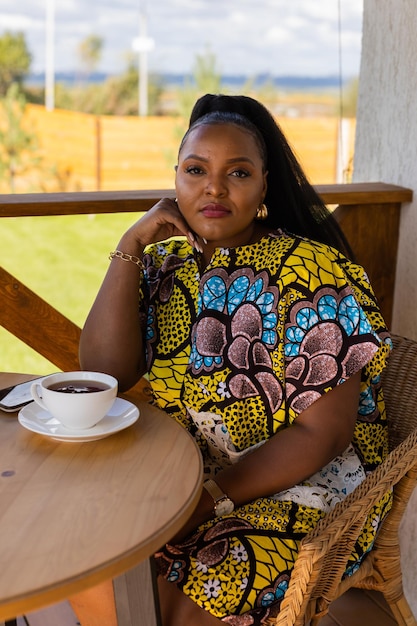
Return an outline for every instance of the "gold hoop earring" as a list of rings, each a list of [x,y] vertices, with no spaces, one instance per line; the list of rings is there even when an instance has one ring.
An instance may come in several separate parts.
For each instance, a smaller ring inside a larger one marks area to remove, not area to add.
[[[256,219],[261,220],[265,220],[268,216],[268,210],[267,206],[263,203],[258,206],[256,213]]]

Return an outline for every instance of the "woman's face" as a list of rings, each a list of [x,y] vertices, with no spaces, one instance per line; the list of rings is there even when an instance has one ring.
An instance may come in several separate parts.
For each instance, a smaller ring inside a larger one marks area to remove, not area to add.
[[[211,247],[233,247],[249,243],[254,233],[256,212],[266,193],[266,176],[259,147],[255,139],[250,132],[239,126],[232,124],[200,125],[190,132],[180,151],[176,176],[176,189],[179,207],[190,228],[198,235],[208,241]]]

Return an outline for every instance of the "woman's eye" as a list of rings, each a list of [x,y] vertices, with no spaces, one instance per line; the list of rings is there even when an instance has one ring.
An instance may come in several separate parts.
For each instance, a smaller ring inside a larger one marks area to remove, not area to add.
[[[194,174],[201,174],[203,170],[200,167],[196,166],[190,166],[185,169],[186,174],[187,173]]]
[[[249,172],[247,170],[241,169],[237,169],[239,170],[234,170],[231,174],[236,177],[240,178],[244,178],[250,176]]]

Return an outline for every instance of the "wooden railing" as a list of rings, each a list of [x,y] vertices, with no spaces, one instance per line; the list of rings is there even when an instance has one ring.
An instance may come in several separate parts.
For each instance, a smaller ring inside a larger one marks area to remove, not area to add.
[[[316,186],[317,190],[327,205],[336,205],[335,215],[349,241],[359,263],[365,267],[379,301],[381,309],[388,326],[391,326],[401,204],[412,201],[412,190],[379,182],[365,184],[329,185]],[[79,369],[78,350],[81,329],[9,273],[0,267],[0,324],[10,332],[62,370]],[[0,197],[0,217],[46,216],[135,212],[147,211],[162,196],[174,197],[174,190],[153,190],[151,191],[95,192],[4,195]]]

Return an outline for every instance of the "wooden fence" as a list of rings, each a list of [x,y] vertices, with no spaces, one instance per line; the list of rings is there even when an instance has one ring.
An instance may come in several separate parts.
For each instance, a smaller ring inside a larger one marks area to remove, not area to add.
[[[174,185],[174,167],[179,140],[185,130],[185,121],[175,117],[142,117],[97,116],[63,110],[46,111],[43,106],[27,105],[27,127],[38,137],[41,160],[40,168],[27,173],[16,181],[16,190],[20,193],[35,191],[56,192],[77,191],[155,189],[170,188]],[[278,120],[312,182],[317,184],[338,182],[336,176],[337,164],[339,123],[337,117],[283,117]],[[353,153],[355,120],[348,120],[347,154],[349,159]],[[8,192],[5,181],[0,181],[0,192]]]
[[[43,157],[43,189],[50,192],[63,191],[126,190],[168,188],[173,186],[177,142],[176,129],[179,123],[175,118],[165,117],[141,118],[137,117],[97,116],[64,110],[46,111],[43,106],[28,106],[28,115],[30,126],[39,138]]]

